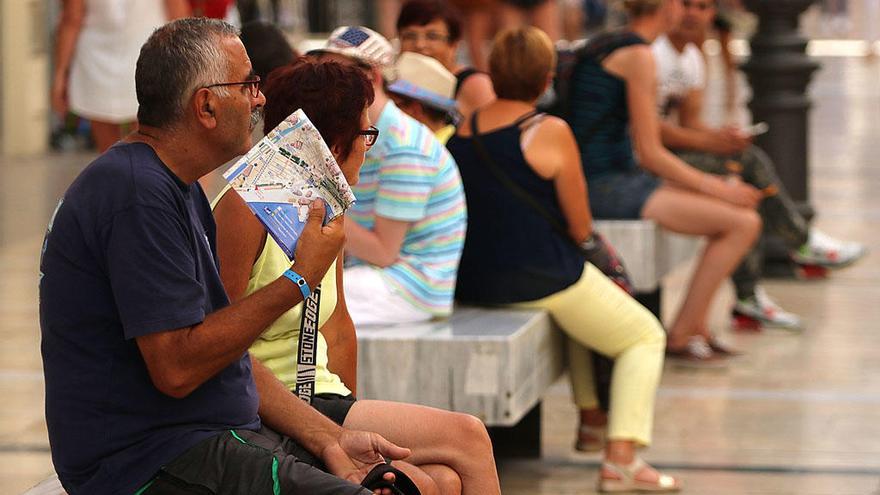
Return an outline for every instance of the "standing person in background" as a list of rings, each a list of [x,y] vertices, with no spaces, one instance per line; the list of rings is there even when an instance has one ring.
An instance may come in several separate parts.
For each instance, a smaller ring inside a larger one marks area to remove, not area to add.
[[[511,28],[527,25],[532,25],[544,31],[554,43],[561,38],[561,17],[556,0],[502,0],[499,6],[499,14],[502,29]]]
[[[63,10],[56,34],[55,53],[55,67],[51,92],[52,109],[62,117],[69,111],[90,121],[92,134],[98,152],[103,152],[122,137],[124,127],[136,126],[137,103],[134,82],[135,66],[141,46],[154,30],[168,21],[190,15],[190,8],[186,0],[143,1],[128,0],[63,0]]]
[[[411,52],[403,52],[395,64],[395,79],[388,87],[389,95],[400,109],[432,130],[443,146],[455,132],[455,124],[459,117],[453,97],[456,81],[455,77],[433,58]]]
[[[877,46],[878,36],[878,31],[880,31],[880,0],[863,0],[863,6],[864,10],[863,17],[863,26],[864,38],[866,45],[866,56],[870,58],[880,55],[880,47]]]
[[[490,38],[494,29],[494,18],[497,0],[448,0],[463,14],[463,28],[470,64],[478,70],[484,72],[488,70],[485,46]]]
[[[457,11],[442,0],[412,0],[403,5],[397,21],[397,28],[401,52],[411,51],[435,58],[456,77],[455,98],[458,103],[458,109],[465,120],[476,109],[494,100],[495,96],[489,76],[475,63],[474,67],[463,66],[457,62],[456,56],[461,38],[462,25]]]

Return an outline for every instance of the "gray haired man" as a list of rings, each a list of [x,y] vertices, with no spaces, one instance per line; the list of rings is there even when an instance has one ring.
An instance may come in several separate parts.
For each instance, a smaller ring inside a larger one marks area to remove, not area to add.
[[[267,325],[303,299],[300,289],[285,276],[236,304],[229,304],[216,267],[215,224],[198,179],[251,147],[250,133],[265,101],[235,28],[215,20],[183,19],[159,28],[142,48],[136,70],[139,129],[92,162],[66,191],[48,228],[41,262],[40,303],[43,360],[46,380],[46,414],[53,460],[61,482],[71,495],[103,493],[268,493],[351,494],[368,492],[355,484],[385,456],[398,459],[410,453],[375,434],[342,429],[290,393],[271,373],[249,357],[246,350]],[[345,240],[341,218],[322,227],[323,207],[315,204],[300,241],[293,270],[312,287],[320,281]],[[321,465],[336,477],[312,467]]]

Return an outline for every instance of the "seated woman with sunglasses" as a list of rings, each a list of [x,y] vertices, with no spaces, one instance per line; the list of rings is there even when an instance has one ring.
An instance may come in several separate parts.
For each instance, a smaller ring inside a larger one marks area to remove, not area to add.
[[[313,406],[339,424],[375,432],[412,449],[413,454],[403,463],[393,464],[412,478],[423,494],[499,494],[500,490],[490,441],[484,425],[475,417],[416,405],[355,399],[357,356],[355,329],[347,310],[343,289],[342,252],[322,282]],[[375,143],[378,132],[370,124],[367,109],[374,99],[373,89],[364,73],[358,68],[333,62],[317,62],[302,59],[272,72],[266,84],[265,130],[271,130],[296,109],[302,108],[322,135],[349,183],[355,184],[368,147]],[[278,278],[290,266],[287,257],[238,195],[227,191],[222,192],[215,208],[221,277],[231,300],[235,301]],[[302,308],[301,303],[283,315],[269,327],[250,349],[251,355],[270,368],[291,391],[295,389],[297,356]]]
[[[555,50],[547,35],[534,27],[504,31],[496,37],[489,59],[490,73],[498,99],[474,113],[447,145],[458,163],[463,180],[469,214],[469,222],[455,296],[463,302],[546,309],[569,338],[571,376],[574,396],[583,418],[600,416],[588,347],[615,359],[604,458],[598,483],[601,491],[675,491],[680,486],[675,479],[659,473],[638,458],[637,449],[650,444],[655,394],[662,368],[665,336],[657,318],[586,260],[581,246],[591,239],[591,222],[586,185],[574,136],[563,120],[537,113],[534,104],[550,83],[555,65]],[[606,427],[591,428],[596,449],[600,448]]]

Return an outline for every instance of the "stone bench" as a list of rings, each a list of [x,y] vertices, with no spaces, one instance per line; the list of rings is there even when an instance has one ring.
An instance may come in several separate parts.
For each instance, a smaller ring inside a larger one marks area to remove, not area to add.
[[[540,403],[544,392],[564,371],[563,339],[545,311],[457,306],[449,320],[421,324],[358,329],[358,394],[361,398],[399,401],[419,404],[472,414],[489,425],[498,453],[507,456],[537,456],[540,452]],[[631,274],[641,302],[659,316],[662,278],[680,263],[693,257],[698,246],[698,239],[670,233],[659,228],[650,221],[598,221],[595,226],[617,250]]]

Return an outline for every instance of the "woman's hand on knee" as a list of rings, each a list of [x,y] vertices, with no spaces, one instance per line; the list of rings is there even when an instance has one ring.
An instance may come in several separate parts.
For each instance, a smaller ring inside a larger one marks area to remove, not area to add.
[[[739,206],[756,209],[763,196],[760,190],[751,185],[744,182],[739,177],[730,177],[725,179],[707,174],[701,187],[702,191],[732,204]]]

